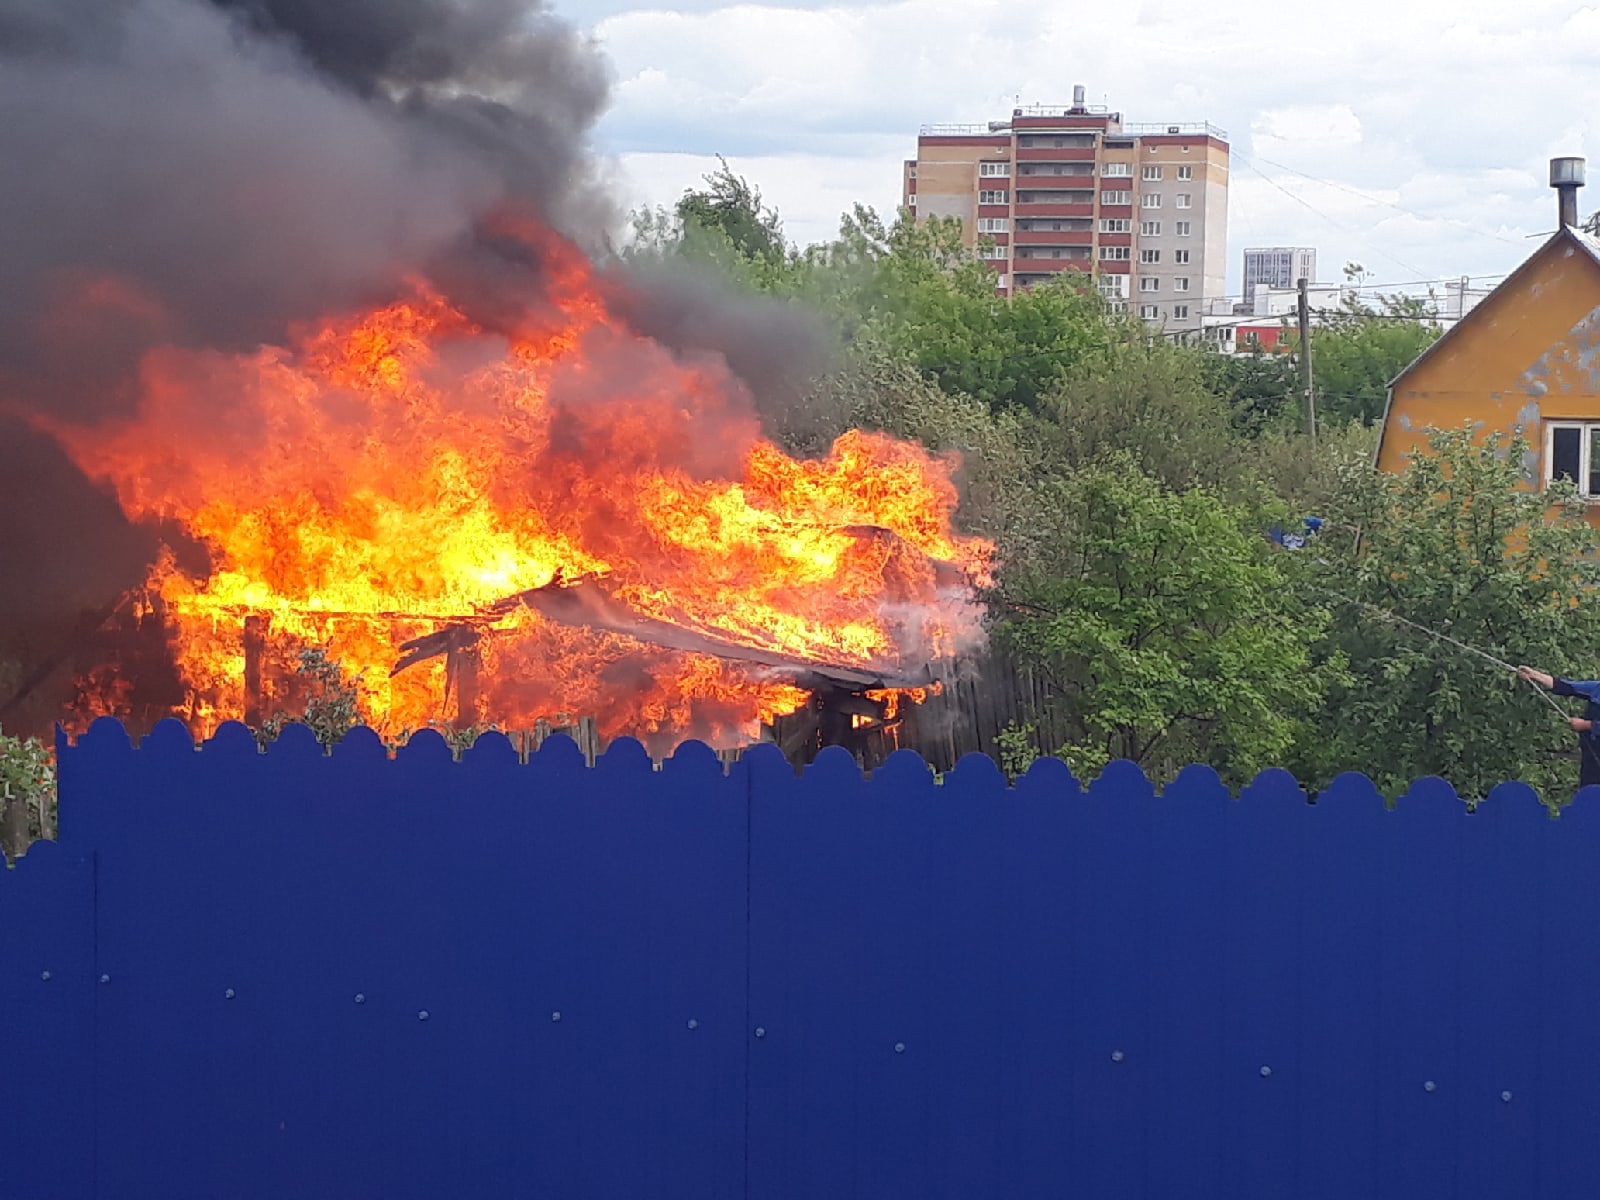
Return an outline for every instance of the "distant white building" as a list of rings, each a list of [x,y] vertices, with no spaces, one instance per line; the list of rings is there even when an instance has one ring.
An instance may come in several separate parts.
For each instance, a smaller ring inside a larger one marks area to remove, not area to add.
[[[1258,285],[1281,289],[1295,289],[1300,278],[1316,280],[1316,249],[1307,247],[1247,248],[1244,252],[1243,283],[1245,305],[1253,305]]]

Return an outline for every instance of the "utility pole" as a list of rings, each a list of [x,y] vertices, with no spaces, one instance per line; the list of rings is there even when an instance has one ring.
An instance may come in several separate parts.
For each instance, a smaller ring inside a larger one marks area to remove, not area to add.
[[[1300,343],[1300,360],[1303,388],[1308,419],[1309,434],[1314,443],[1316,436],[1316,415],[1313,382],[1312,358],[1309,325],[1308,279],[1302,276],[1298,280],[1298,319]]]

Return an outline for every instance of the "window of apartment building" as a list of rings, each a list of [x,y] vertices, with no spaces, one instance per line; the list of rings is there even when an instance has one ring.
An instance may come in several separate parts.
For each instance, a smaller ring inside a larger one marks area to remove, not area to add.
[[[917,193],[911,193],[908,197],[907,203],[909,207],[915,208],[917,204]]]
[[[1176,207],[1180,209],[1188,209],[1192,207],[1192,195],[1189,193],[1178,193],[1176,199]]]
[[[980,248],[980,256],[987,260],[1005,260],[1008,256],[1008,246],[999,246],[989,243]]]
[[[1146,193],[1141,198],[1141,207],[1148,209],[1154,209],[1162,207],[1162,195],[1157,191],[1156,193]]]
[[[980,177],[1010,177],[1010,162],[980,162]]]
[[[1159,318],[1159,308],[1155,305],[1141,305],[1139,308],[1139,315],[1141,319],[1148,320],[1154,320]]]
[[[1160,236],[1162,232],[1162,223],[1159,221],[1153,221],[1147,220],[1140,223],[1140,234],[1145,237],[1156,236]]]
[[[1132,192],[1125,190],[1109,190],[1102,193],[1101,202],[1105,205],[1130,205],[1132,201]]]
[[[1097,288],[1102,297],[1111,300],[1124,300],[1127,295],[1128,275],[1116,274],[1118,275],[1100,275],[1097,280]]]
[[[1186,304],[1182,304],[1173,306],[1173,318],[1176,320],[1188,320],[1190,313],[1190,307]]]
[[[1139,291],[1143,293],[1153,293],[1160,291],[1160,279],[1155,277],[1141,277],[1139,281]]]
[[[1006,273],[997,274],[995,285],[997,290],[1005,288],[1008,286],[1009,277]]]
[[[1181,181],[1193,180],[1193,168],[1189,165],[1179,165],[1176,170],[1176,178]]]
[[[1140,252],[1140,263],[1147,265],[1156,264],[1160,262],[1161,253],[1159,249],[1142,249]]]
[[[1173,255],[1173,262],[1177,265],[1189,265],[1191,252],[1186,249],[1176,249]]]
[[[1163,177],[1163,168],[1159,165],[1145,165],[1142,170],[1142,178],[1147,181],[1160,181]]]
[[[1008,218],[983,217],[978,219],[977,228],[979,233],[1001,233],[1008,232],[1010,223]]]
[[[1100,251],[1100,260],[1105,261],[1128,261],[1131,257],[1131,248],[1126,246],[1101,246]]]
[[[1131,178],[1132,172],[1132,164],[1127,162],[1108,162],[1103,165],[1102,172],[1103,177],[1110,178]]]
[[[1099,233],[1131,233],[1132,222],[1130,218],[1104,218],[1100,219]]]
[[[1007,192],[1003,190],[979,190],[979,204],[1007,204]]]
[[[1600,498],[1600,423],[1559,422],[1546,424],[1545,478],[1548,483],[1562,478],[1574,481],[1583,497]]]
[[[1175,222],[1175,232],[1177,236],[1184,237],[1191,236],[1191,221],[1184,220]]]
[[[1185,292],[1189,291],[1190,280],[1189,277],[1177,277],[1173,279],[1174,290],[1178,292]]]

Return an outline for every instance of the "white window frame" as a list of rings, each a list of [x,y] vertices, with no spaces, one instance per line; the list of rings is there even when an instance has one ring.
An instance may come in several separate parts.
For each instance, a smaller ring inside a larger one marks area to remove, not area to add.
[[[1162,194],[1158,192],[1151,192],[1142,194],[1141,201],[1141,207],[1145,209],[1157,209],[1162,207]]]
[[[1139,317],[1143,320],[1157,320],[1160,316],[1159,305],[1139,305]]]
[[[1131,247],[1125,246],[1100,246],[1100,261],[1131,261]]]
[[[1179,181],[1188,181],[1193,179],[1193,170],[1192,165],[1178,165],[1176,177]]]
[[[1544,432],[1544,451],[1543,476],[1546,487],[1554,482],[1554,434],[1561,429],[1574,429],[1580,433],[1579,460],[1579,477],[1575,482],[1581,496],[1590,501],[1600,501],[1600,493],[1590,492],[1585,485],[1591,478],[1593,467],[1591,450],[1595,432],[1600,430],[1600,421],[1583,421],[1564,420],[1546,422]]]
[[[1185,320],[1189,319],[1189,305],[1184,304],[1174,305],[1173,312],[1173,318],[1176,320]]]
[[[1162,232],[1162,223],[1158,220],[1140,222],[1140,235],[1144,237],[1152,237],[1161,236]]]
[[[1004,190],[983,189],[979,190],[979,204],[1003,205],[1008,203],[1008,192]]]
[[[1009,247],[1004,245],[997,245],[990,243],[980,248],[980,257],[988,261],[1005,261],[1009,256]]]
[[[1010,233],[1010,223],[1009,218],[999,217],[979,217],[977,225],[977,232],[990,234],[1001,233]]]
[[[1176,199],[1176,207],[1179,209],[1188,209],[1192,208],[1192,193],[1178,193]]]
[[[1175,249],[1173,253],[1173,263],[1176,265],[1190,265],[1190,252],[1188,249]]]
[[[1158,293],[1160,289],[1160,277],[1141,276],[1139,280],[1139,286],[1138,291],[1141,293]]]
[[[1132,192],[1127,190],[1108,190],[1101,193],[1101,205],[1132,205]]]
[[[1173,279],[1174,291],[1185,293],[1190,290],[1190,277],[1176,277]]]
[[[1175,232],[1176,236],[1185,237],[1191,236],[1192,226],[1191,221],[1175,221]]]
[[[1128,294],[1128,286],[1127,282],[1130,277],[1125,274],[1102,274],[1097,277],[1097,288],[1101,296],[1109,300],[1126,301]]]
[[[979,163],[980,168],[979,175],[984,178],[1008,178],[1011,173],[1009,162],[986,162]]]
[[[1163,169],[1161,165],[1157,164],[1146,164],[1142,170],[1142,179],[1146,181],[1161,181],[1163,178]]]
[[[1009,275],[1005,273],[997,274],[995,286],[997,290],[1009,287]]]
[[[1152,265],[1159,264],[1161,253],[1160,249],[1156,248],[1145,248],[1140,251],[1140,260],[1141,265]]]
[[[1132,233],[1132,218],[1101,218],[1099,232],[1103,234]]]
[[[1102,178],[1132,178],[1132,162],[1108,162],[1103,165],[1102,172]]]

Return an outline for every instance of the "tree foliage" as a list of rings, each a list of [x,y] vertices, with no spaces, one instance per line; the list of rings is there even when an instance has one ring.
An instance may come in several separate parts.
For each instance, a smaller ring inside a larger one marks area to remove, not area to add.
[[[1525,443],[1494,436],[1475,443],[1470,429],[1435,433],[1429,454],[1416,456],[1401,475],[1379,474],[1351,463],[1335,513],[1339,534],[1318,551],[1319,571],[1309,582],[1339,613],[1328,644],[1349,662],[1349,676],[1330,694],[1319,736],[1304,747],[1303,770],[1321,776],[1343,769],[1361,769],[1391,793],[1421,775],[1442,775],[1464,796],[1481,796],[1499,781],[1516,778],[1532,783],[1550,798],[1569,796],[1576,782],[1575,737],[1550,705],[1508,673],[1385,616],[1388,612],[1505,658],[1593,678],[1600,658],[1600,620],[1588,599],[1600,578],[1583,504],[1565,482],[1545,493],[1530,487],[1524,476]]]
[[[1287,563],[1272,554],[1249,507],[1230,504],[1203,487],[1177,492],[1141,471],[1129,453],[1118,453],[1058,484],[1050,561],[1012,579],[1008,595],[1016,613],[999,631],[1005,646],[1046,673],[1060,697],[1055,703],[1072,733],[1060,752],[1079,769],[1095,770],[1113,758],[1127,758],[1163,780],[1191,761],[1208,761],[1235,783],[1286,757],[1318,709],[1326,689],[1341,676],[1335,660],[1315,661],[1310,648],[1325,628],[1326,610],[1300,601],[1288,586]]]
[[[0,851],[13,860],[25,851],[32,841],[54,838],[56,830],[56,799],[54,749],[39,738],[9,736],[0,729]]]

